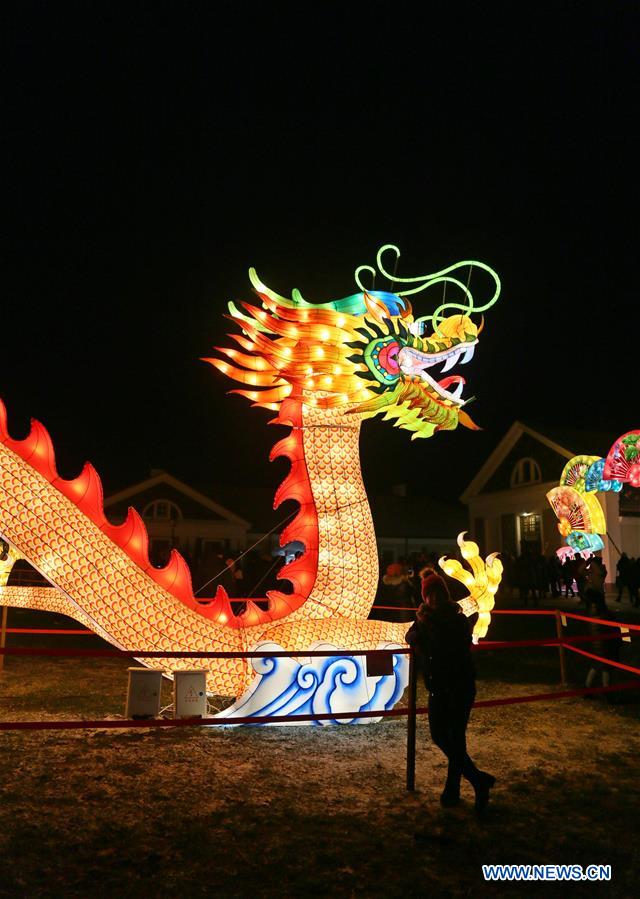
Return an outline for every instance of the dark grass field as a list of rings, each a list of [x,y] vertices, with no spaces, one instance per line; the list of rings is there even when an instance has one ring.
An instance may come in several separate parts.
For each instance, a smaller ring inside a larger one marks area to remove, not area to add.
[[[469,730],[469,747],[479,765],[499,777],[492,804],[482,820],[476,819],[470,791],[459,808],[443,811],[437,801],[444,777],[443,759],[429,742],[426,721],[419,721],[416,794],[405,791],[406,722],[399,720],[359,727],[71,731],[65,732],[5,732],[0,735],[0,896],[368,896],[549,895],[550,884],[484,884],[482,863],[612,864],[613,880],[606,884],[562,884],[553,888],[564,895],[637,895],[640,723],[638,694],[621,692],[614,701],[575,699],[475,710]],[[8,658],[0,682],[0,717],[4,720],[123,716],[127,661]],[[483,651],[478,656],[478,699],[549,691],[559,684],[557,649]],[[554,635],[553,619],[494,618],[493,640]],[[570,680],[581,686],[588,664],[569,659]],[[31,613],[10,611],[10,627],[34,624]],[[100,645],[94,638],[55,638],[56,645]],[[12,637],[12,645],[43,644],[43,637]],[[634,644],[623,649],[629,660],[637,655]],[[68,620],[47,618],[55,626],[69,626]],[[632,618],[627,605],[621,617]]]

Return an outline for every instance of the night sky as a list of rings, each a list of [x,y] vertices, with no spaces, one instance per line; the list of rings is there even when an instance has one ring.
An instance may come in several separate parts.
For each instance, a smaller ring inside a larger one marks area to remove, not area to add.
[[[474,17],[455,4],[391,4],[270,4],[257,13],[257,4],[50,4],[21,2],[4,9],[2,294],[0,384],[14,436],[25,436],[31,415],[47,424],[58,450],[60,472],[71,478],[89,458],[112,490],[142,478],[155,466],[215,493],[216,483],[278,484],[286,465],[269,465],[266,453],[278,434],[265,426],[270,415],[225,392],[234,385],[198,359],[224,340],[226,301],[252,298],[246,270],[253,264],[265,282],[283,294],[298,286],[307,299],[322,301],[354,293],[353,270],[389,241],[402,247],[398,274],[415,276],[467,257],[492,264],[503,280],[503,297],[489,313],[475,360],[464,372],[477,399],[469,410],[484,432],[457,431],[418,441],[378,420],[366,423],[361,444],[367,485],[378,492],[406,480],[421,494],[456,498],[513,419],[620,432],[640,424],[638,392],[638,30],[640,7],[636,2],[487,4]]]

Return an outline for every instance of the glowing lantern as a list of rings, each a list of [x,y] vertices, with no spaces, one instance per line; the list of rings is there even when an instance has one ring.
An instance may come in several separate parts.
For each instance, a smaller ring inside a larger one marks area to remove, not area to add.
[[[559,482],[561,486],[570,486],[580,493],[584,493],[586,489],[585,482],[585,478],[592,464],[598,461],[598,456],[590,456],[580,455],[573,458],[567,463],[563,471]]]
[[[439,565],[446,574],[462,583],[469,591],[470,596],[459,602],[465,615],[469,616],[478,613],[478,618],[474,626],[473,635],[474,643],[486,635],[490,621],[490,613],[495,604],[495,597],[502,577],[503,567],[497,553],[492,553],[483,561],[479,553],[479,547],[475,542],[465,539],[465,531],[458,535],[457,541],[462,556],[472,570],[468,570],[456,560],[443,557],[439,560]]]
[[[617,480],[608,480],[604,478],[605,459],[599,458],[591,464],[586,473],[584,480],[586,492],[620,492],[623,486],[621,482]]]
[[[593,553],[601,551],[605,548],[602,538],[597,534],[588,533],[581,531],[572,531],[567,538],[567,545],[574,550],[582,553],[587,552]]]
[[[604,477],[608,479],[616,479],[623,483],[630,483],[634,486],[640,486],[631,481],[632,468],[637,481],[637,468],[633,467],[640,463],[640,430],[634,430],[628,432],[617,439],[607,455],[604,468]]]
[[[558,525],[558,530],[562,536],[567,537],[572,531],[572,527],[570,522],[566,517],[562,517]]]
[[[591,494],[585,493],[580,493],[572,487],[564,486],[559,486],[548,492],[547,497],[559,520],[559,531],[565,537],[573,530],[579,530],[594,533],[606,534],[606,525],[603,510],[597,498]]]

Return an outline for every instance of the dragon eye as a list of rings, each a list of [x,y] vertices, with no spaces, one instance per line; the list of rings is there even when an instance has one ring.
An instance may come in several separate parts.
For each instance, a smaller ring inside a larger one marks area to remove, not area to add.
[[[372,341],[366,348],[364,354],[364,359],[370,371],[379,382],[386,385],[394,384],[400,376],[400,369],[398,361],[398,354],[402,346],[395,336],[386,336]]]

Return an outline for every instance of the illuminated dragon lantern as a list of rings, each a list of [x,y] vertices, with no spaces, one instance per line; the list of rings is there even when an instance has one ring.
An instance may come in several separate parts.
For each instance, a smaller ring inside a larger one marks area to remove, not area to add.
[[[164,570],[149,563],[147,530],[133,509],[122,526],[111,525],[104,516],[100,480],[89,464],[73,482],[58,477],[50,437],[37,421],[25,441],[12,441],[0,415],[0,533],[16,556],[27,558],[58,589],[3,587],[1,599],[5,604],[52,610],[71,615],[117,646],[133,650],[238,652],[262,648],[297,652],[318,648],[346,648],[344,657],[300,660],[175,659],[169,667],[202,667],[208,670],[208,688],[217,695],[240,697],[224,714],[260,714],[390,708],[401,695],[406,681],[406,658],[395,654],[393,675],[366,677],[362,657],[349,656],[348,651],[403,645],[406,625],[367,619],[376,594],[379,572],[375,533],[358,462],[361,421],[379,414],[418,438],[462,425],[476,428],[464,408],[466,381],[459,369],[472,358],[483,323],[471,319],[494,305],[501,288],[496,274],[483,263],[465,261],[420,278],[390,276],[382,262],[385,252],[400,252],[389,244],[377,253],[378,273],[401,286],[397,293],[364,289],[362,273],[377,273],[367,265],[355,270],[359,292],[342,300],[312,305],[295,290],[290,300],[275,293],[249,272],[260,304],[230,305],[231,316],[242,332],[231,335],[239,348],[217,349],[220,358],[206,360],[244,386],[235,392],[278,414],[273,422],[291,430],[274,448],[270,457],[287,457],[292,469],[276,494],[274,506],[293,498],[300,509],[281,535],[281,545],[297,540],[306,546],[303,555],[283,568],[278,576],[291,582],[291,592],[271,591],[263,601],[246,600],[242,613],[235,614],[222,587],[210,601],[195,600],[186,563],[175,550]],[[484,636],[503,567],[494,555],[483,561],[476,545],[460,537],[458,542],[472,572],[453,560],[440,560],[445,572],[463,582],[471,594],[461,603],[465,613],[480,612],[474,636]],[[439,285],[459,291],[460,302],[443,302],[430,314],[415,318],[408,297]],[[471,273],[477,269],[492,278],[493,294],[478,306],[470,290]],[[167,670],[167,661],[147,659],[144,663]]]

